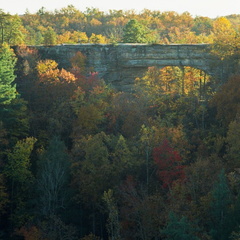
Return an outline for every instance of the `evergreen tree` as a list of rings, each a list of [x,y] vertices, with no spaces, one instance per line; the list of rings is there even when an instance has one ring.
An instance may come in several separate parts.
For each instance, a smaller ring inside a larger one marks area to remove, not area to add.
[[[24,35],[23,33],[24,27],[23,29],[22,22],[20,16],[16,15],[11,15],[7,13],[8,14],[4,13],[0,8],[0,44],[6,43],[10,45],[15,45],[22,44],[23,42]]]
[[[4,108],[0,109],[0,118],[3,124],[3,126],[6,132],[6,136],[7,140],[9,146],[13,146],[18,140],[26,137],[29,136],[29,115],[27,107],[27,102],[22,98],[16,98],[12,100],[11,104],[5,105]]]
[[[188,221],[186,217],[182,217],[180,220],[173,212],[170,212],[169,217],[169,219],[166,228],[161,232],[165,235],[166,235],[168,240],[198,240],[199,238],[195,236],[196,230],[196,228],[195,230]]]
[[[0,105],[3,104],[8,104],[12,101],[11,100],[15,98],[17,93],[16,92],[16,85],[13,85],[13,81],[15,80],[14,70],[16,62],[16,59],[13,52],[7,44],[3,44],[0,48]]]
[[[227,239],[231,231],[231,224],[232,218],[231,220],[229,208],[231,203],[230,192],[224,170],[222,170],[216,183],[212,191],[212,199],[210,211],[211,215],[211,228],[210,232],[213,238],[214,239],[219,240],[223,240]]]
[[[133,19],[128,22],[123,30],[123,42],[128,43],[146,43],[154,41],[152,40],[149,34],[149,30],[143,25],[136,20],[134,19]]]

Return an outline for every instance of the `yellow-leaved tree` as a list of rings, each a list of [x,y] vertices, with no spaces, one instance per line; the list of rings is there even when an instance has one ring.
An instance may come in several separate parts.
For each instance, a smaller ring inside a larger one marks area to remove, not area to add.
[[[238,44],[239,46],[238,40],[239,42],[239,36],[237,36],[237,33],[228,19],[224,17],[221,17],[216,19],[213,23],[213,35],[214,33],[213,40],[212,53],[218,56],[222,60],[236,53],[236,48]]]

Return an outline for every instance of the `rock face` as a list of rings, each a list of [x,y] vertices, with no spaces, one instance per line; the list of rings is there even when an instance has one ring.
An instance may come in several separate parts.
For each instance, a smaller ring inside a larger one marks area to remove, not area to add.
[[[109,83],[114,87],[120,90],[130,89],[135,78],[143,76],[149,66],[155,66],[162,68],[166,66],[191,66],[203,70],[212,75],[217,75],[216,65],[217,59],[210,54],[209,45],[204,44],[190,45],[160,45],[156,44],[152,45],[142,44],[120,44],[116,45],[86,44],[80,44],[78,45],[67,45],[45,46],[36,46],[33,48],[37,48],[42,59],[51,59],[55,60],[59,63],[59,67],[67,68],[70,67],[70,58],[74,56],[79,51],[86,56],[86,63],[88,67],[93,67],[96,72],[108,83]]]

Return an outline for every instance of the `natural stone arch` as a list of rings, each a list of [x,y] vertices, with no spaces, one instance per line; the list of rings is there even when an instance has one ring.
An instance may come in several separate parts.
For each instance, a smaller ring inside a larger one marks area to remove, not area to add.
[[[186,44],[164,45],[155,44],[151,45],[145,44],[119,44],[115,45],[105,44],[77,44],[75,45],[38,46],[31,47],[38,49],[40,56],[44,59],[52,59],[58,62],[60,67],[66,68],[70,67],[70,59],[79,51],[85,55],[87,60],[86,65],[89,67],[93,67],[106,82],[111,84],[116,88],[120,90],[128,89],[132,86],[134,79],[143,73],[150,66],[164,67],[165,66],[190,66],[201,69],[213,76],[217,76],[219,71],[218,66],[219,60],[211,54],[210,46],[206,44]]]

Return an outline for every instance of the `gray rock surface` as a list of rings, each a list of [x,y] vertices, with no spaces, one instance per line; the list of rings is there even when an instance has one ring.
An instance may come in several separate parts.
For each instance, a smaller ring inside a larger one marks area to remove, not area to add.
[[[135,78],[143,76],[149,66],[156,66],[160,68],[167,66],[191,66],[205,71],[209,74],[214,75],[218,75],[218,69],[216,68],[218,60],[214,56],[210,54],[210,46],[206,44],[201,44],[161,45],[155,44],[151,45],[143,44],[119,44],[115,45],[105,44],[80,44],[78,45],[67,45],[45,46],[33,46],[37,48],[40,54],[42,59],[52,59],[57,61],[60,67],[67,69],[70,67],[70,58],[74,56],[79,51],[86,56],[86,63],[87,67],[93,67],[94,71],[98,72],[100,77],[117,89],[120,90],[130,90]]]

